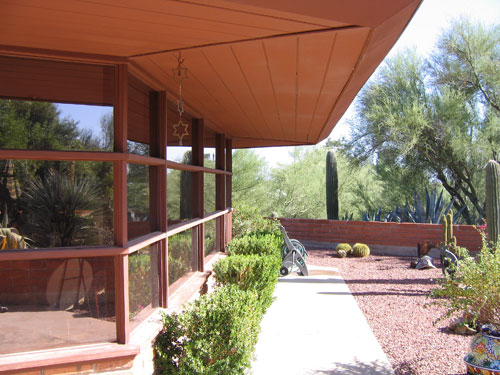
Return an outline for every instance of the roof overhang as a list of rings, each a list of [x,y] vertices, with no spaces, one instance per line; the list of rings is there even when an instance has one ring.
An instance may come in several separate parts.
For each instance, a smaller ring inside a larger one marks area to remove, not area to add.
[[[128,63],[131,72],[157,90],[166,90],[171,100],[176,101],[179,88],[172,75],[180,51],[189,77],[183,84],[182,92],[186,107],[193,116],[204,118],[207,125],[233,139],[233,147],[251,147],[314,144],[326,138],[361,88],[395,43],[423,0],[234,0],[230,1],[208,0],[175,1],[159,0],[3,0],[0,4],[0,54],[47,58],[96,63]]]

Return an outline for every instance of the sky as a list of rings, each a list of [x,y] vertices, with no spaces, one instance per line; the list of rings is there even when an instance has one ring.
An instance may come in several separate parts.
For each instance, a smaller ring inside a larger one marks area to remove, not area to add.
[[[401,36],[388,55],[389,57],[400,51],[410,48],[415,48],[420,55],[428,55],[432,50],[442,31],[448,28],[453,19],[465,16],[471,20],[481,22],[485,24],[493,24],[500,23],[500,0],[424,0],[422,4]],[[109,107],[96,107],[78,105],[58,104],[62,117],[68,116],[79,122],[79,127],[90,129],[95,132],[99,130],[100,116],[113,110]],[[271,167],[291,162],[290,154],[292,147],[273,147],[256,149],[257,153],[266,160]],[[355,114],[352,104],[330,134],[329,138],[338,139],[348,135],[349,129],[348,121]]]

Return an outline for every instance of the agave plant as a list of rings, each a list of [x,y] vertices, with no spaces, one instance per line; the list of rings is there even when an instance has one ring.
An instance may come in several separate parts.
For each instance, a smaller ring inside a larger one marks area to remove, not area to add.
[[[352,221],[353,219],[353,214],[352,212],[349,216],[349,214],[347,211],[341,218],[340,216],[340,220],[348,221]]]
[[[363,221],[381,221],[381,216],[382,212],[380,207],[378,210],[373,212],[372,214],[368,212],[365,212],[363,215]]]
[[[396,209],[388,214],[386,220],[389,221],[402,222],[425,223],[439,224],[443,215],[447,215],[454,203],[453,197],[447,205],[443,197],[443,190],[440,191],[439,197],[436,189],[430,194],[426,188],[426,202],[425,209],[421,199],[417,192],[414,192],[413,197],[413,208],[407,201],[402,209],[396,206]],[[457,223],[465,207],[464,205],[455,213],[453,222]]]

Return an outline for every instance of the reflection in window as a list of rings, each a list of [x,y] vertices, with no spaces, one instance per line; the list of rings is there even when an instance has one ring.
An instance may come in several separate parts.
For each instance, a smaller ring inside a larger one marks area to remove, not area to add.
[[[190,219],[193,217],[192,212],[192,172],[168,169],[167,173],[168,209],[169,225],[172,225],[184,220]]]
[[[149,166],[146,165],[130,164],[128,166],[127,181],[128,221],[145,221],[149,220],[149,195],[150,191],[149,186]]]
[[[191,153],[192,147],[190,146],[177,146],[169,145],[167,148],[167,158],[168,160],[180,163],[188,164],[192,164],[190,159],[189,157],[189,162],[186,162],[186,155]]]
[[[212,173],[205,173],[204,176],[204,213],[206,214],[212,212],[216,210],[216,175]]]
[[[96,246],[113,244],[112,216],[113,172],[112,163],[100,162],[67,162],[45,161],[0,160],[0,203],[2,226],[0,238],[4,249],[24,247],[36,248],[47,247]],[[21,237],[24,241],[18,241]]]
[[[97,106],[55,104],[46,102],[36,102],[0,99],[0,149],[50,150],[111,151],[113,143],[113,129],[112,108]]]
[[[216,250],[216,224],[219,219],[211,220],[205,223],[205,256],[215,252]]]
[[[80,345],[86,343],[107,342],[116,341],[114,266],[113,257],[96,257],[88,258],[10,261],[0,262],[2,281],[0,285],[0,304],[5,313],[0,318],[0,331],[2,335],[0,342],[0,354],[55,348],[70,345]]]
[[[186,274],[196,269],[196,258],[194,254],[196,250],[193,246],[193,239],[196,240],[197,227],[178,234],[168,237],[168,264],[169,286]]]
[[[129,312],[132,330],[139,323],[152,313],[153,309],[159,306],[159,257],[158,244],[153,244],[134,253],[128,257],[129,263]]]

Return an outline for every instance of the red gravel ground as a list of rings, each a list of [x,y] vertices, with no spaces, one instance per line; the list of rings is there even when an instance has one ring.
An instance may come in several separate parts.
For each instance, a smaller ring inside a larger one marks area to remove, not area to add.
[[[307,263],[312,265],[329,266],[338,268],[369,323],[374,333],[391,363],[397,375],[461,375],[467,373],[462,359],[466,355],[471,337],[454,334],[447,329],[449,321],[441,321],[433,325],[434,320],[445,310],[435,305],[424,307],[433,300],[428,298],[429,292],[435,285],[435,280],[442,277],[441,269],[416,270],[409,267],[411,258],[380,256],[372,255],[366,258],[337,258],[333,250],[308,250]],[[439,259],[435,262],[439,266]]]

